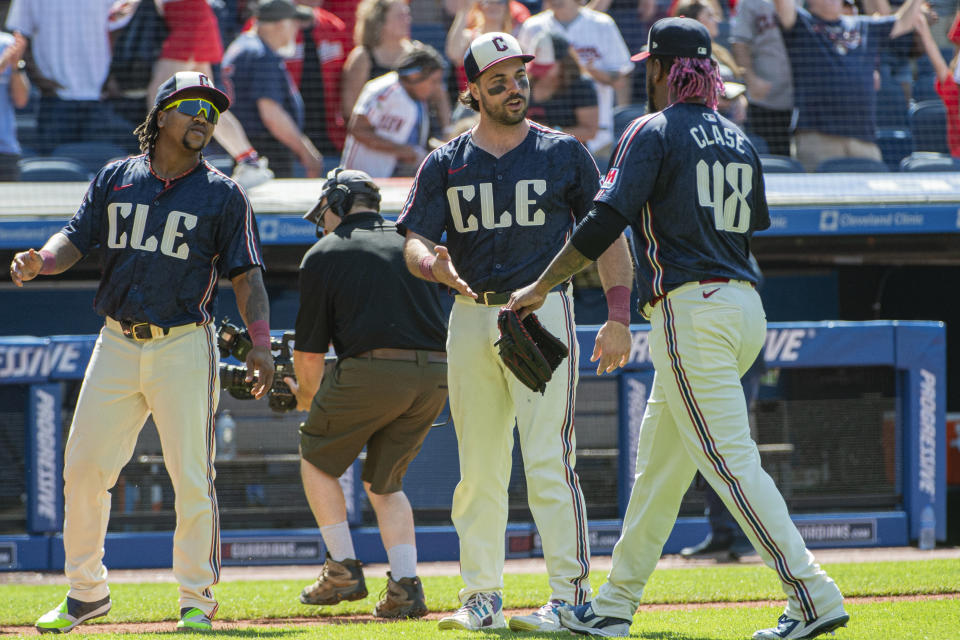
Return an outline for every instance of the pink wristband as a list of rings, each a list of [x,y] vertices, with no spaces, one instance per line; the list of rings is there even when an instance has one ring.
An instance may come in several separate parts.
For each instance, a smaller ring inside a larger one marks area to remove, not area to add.
[[[55,272],[56,262],[56,256],[49,250],[42,249],[38,252],[43,260],[43,264],[39,273],[43,275],[47,275]]]
[[[251,323],[247,328],[247,330],[252,342],[255,347],[265,347],[270,348],[270,335],[269,322],[265,320],[261,320]]]
[[[438,281],[432,270],[433,265],[436,261],[436,256],[432,255],[422,257],[419,263],[419,268],[423,278],[434,283]]]
[[[613,286],[605,292],[608,308],[608,320],[619,322],[627,326],[630,324],[630,289],[625,286]]]

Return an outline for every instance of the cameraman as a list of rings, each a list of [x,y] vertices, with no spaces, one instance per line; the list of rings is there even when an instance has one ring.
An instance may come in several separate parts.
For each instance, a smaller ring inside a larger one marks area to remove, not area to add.
[[[345,499],[338,478],[349,468],[366,444],[367,452],[362,479],[379,524],[390,567],[385,597],[376,606],[374,615],[387,618],[422,617],[427,611],[421,582],[416,575],[417,557],[412,509],[402,489],[402,478],[446,401],[446,328],[439,302],[437,285],[411,276],[402,257],[403,240],[393,225],[379,215],[380,191],[366,172],[337,169],[328,174],[317,205],[303,217],[327,232],[305,255],[300,268],[300,306],[296,323],[296,344],[293,355],[296,380],[285,378],[297,397],[298,409],[310,412],[300,429],[301,471],[305,492],[328,551],[325,565],[316,582],[304,589],[299,598],[303,604],[329,605],[367,597],[361,562],[357,561],[346,517]],[[339,359],[330,375],[324,376],[324,358],[331,340]]]

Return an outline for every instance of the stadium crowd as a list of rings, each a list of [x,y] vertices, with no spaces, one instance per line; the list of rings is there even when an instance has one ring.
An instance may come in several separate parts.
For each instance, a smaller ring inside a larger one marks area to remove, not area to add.
[[[248,188],[274,177],[318,177],[337,165],[366,171],[375,177],[411,176],[430,149],[474,125],[476,113],[457,104],[466,83],[462,58],[471,39],[489,31],[512,32],[535,59],[528,67],[532,88],[529,117],[543,124],[569,132],[586,145],[602,167],[620,131],[647,108],[647,85],[643,65],[629,61],[645,44],[652,23],[666,15],[687,16],[704,24],[716,42],[713,53],[726,83],[719,110],[745,130],[763,156],[766,171],[876,171],[957,169],[960,156],[960,71],[957,64],[960,30],[957,0],[808,0],[649,0],[407,0],[92,0],[81,5],[71,0],[0,0],[0,180],[88,179],[105,161],[134,152],[132,130],[143,118],[161,82],[178,70],[208,73],[235,101],[222,120],[207,158]]]

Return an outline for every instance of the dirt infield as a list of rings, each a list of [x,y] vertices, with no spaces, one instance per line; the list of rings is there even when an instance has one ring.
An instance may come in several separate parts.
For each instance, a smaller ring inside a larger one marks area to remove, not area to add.
[[[228,620],[215,622],[216,630],[263,629],[303,626],[320,626],[373,623],[378,624],[387,624],[391,622],[366,614],[359,614],[347,616],[322,616],[259,620]],[[138,634],[174,632],[176,627],[172,621],[163,622],[100,624],[89,624],[83,627],[86,633],[134,633]],[[766,601],[720,602],[676,604],[641,604],[638,610],[638,615],[642,615],[644,611],[660,611],[744,607],[761,607],[782,605],[783,600]],[[845,604],[852,604],[891,601],[910,601],[947,599],[960,597],[960,593],[945,594],[868,597],[849,597],[844,600]],[[9,636],[40,635],[33,626],[0,627],[0,637]],[[532,613],[535,609],[504,609],[505,618]],[[438,620],[449,612],[429,612],[424,620]]]

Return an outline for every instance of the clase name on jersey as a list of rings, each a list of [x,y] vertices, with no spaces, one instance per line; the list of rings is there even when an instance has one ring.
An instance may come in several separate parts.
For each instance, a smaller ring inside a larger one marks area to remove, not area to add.
[[[519,180],[515,186],[515,210],[513,214],[507,211],[500,213],[498,220],[494,207],[493,183],[485,182],[478,185],[467,185],[448,187],[446,194],[456,232],[463,233],[478,231],[480,227],[488,230],[509,227],[515,224],[519,226],[541,226],[545,224],[545,214],[531,194],[542,195],[546,192],[547,184],[545,180],[536,180]],[[461,199],[467,203],[473,203],[477,197],[478,192],[481,216],[479,222],[475,215],[469,214],[465,219],[461,206]]]
[[[144,204],[137,204],[135,210],[133,203],[124,203],[114,202],[107,206],[108,231],[107,246],[111,249],[125,249],[128,245],[128,229],[130,225],[124,222],[133,211],[133,222],[129,237],[129,247],[136,250],[155,252],[159,249],[162,254],[185,261],[189,254],[189,247],[181,230],[191,230],[196,227],[198,216],[180,211],[170,211],[167,215],[161,240],[153,236],[144,237],[150,208]]]
[[[720,145],[735,149],[740,153],[745,153],[743,136],[736,131],[731,129],[714,124],[709,126],[699,125],[690,128],[690,133],[699,148],[703,149],[709,146],[715,145]]]

